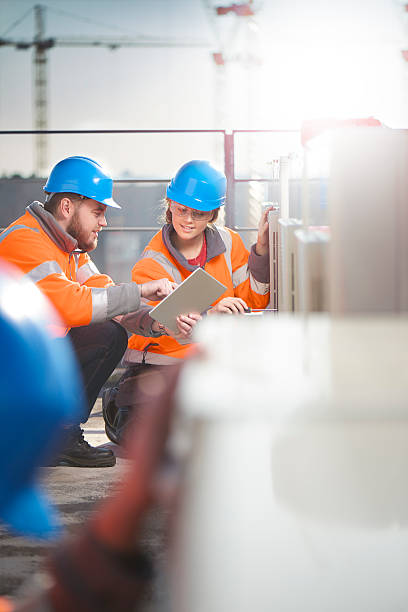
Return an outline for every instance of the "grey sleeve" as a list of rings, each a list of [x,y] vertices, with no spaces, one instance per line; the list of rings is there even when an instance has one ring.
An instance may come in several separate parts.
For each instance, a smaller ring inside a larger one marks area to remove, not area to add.
[[[121,325],[129,332],[144,336],[157,337],[163,335],[163,331],[154,332],[152,329],[153,319],[148,315],[153,306],[147,305],[142,305],[137,311],[129,313],[123,316],[120,321]]]
[[[262,283],[269,283],[269,276],[270,272],[269,267],[269,253],[262,255],[257,255],[255,249],[255,245],[252,245],[248,262],[249,271],[256,280]]]
[[[138,310],[140,306],[140,290],[138,285],[133,282],[106,287],[107,296],[107,318],[108,320],[118,315],[123,315]]]

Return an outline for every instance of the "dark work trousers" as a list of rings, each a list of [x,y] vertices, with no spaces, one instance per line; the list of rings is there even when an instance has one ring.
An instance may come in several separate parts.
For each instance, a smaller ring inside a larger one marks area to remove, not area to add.
[[[117,322],[111,320],[105,322],[92,324],[71,329],[68,334],[80,366],[85,390],[85,413],[81,421],[86,423],[101,388],[120,361],[127,347],[128,340],[127,331]]]

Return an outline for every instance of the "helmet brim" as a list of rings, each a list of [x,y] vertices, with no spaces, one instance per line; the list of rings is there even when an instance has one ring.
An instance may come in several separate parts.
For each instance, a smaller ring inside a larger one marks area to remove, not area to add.
[[[225,204],[225,196],[219,199],[215,200],[208,200],[202,201],[198,199],[179,192],[179,191],[173,189],[171,183],[169,183],[166,190],[166,197],[171,200],[182,205],[193,209],[202,211],[207,212],[218,209]]]
[[[104,199],[101,203],[107,206],[118,209],[119,209],[123,208],[116,202],[111,198]]]

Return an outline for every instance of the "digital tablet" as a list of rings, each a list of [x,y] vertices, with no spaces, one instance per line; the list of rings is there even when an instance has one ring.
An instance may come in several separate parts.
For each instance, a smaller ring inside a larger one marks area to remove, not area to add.
[[[186,279],[170,294],[165,298],[155,307],[149,313],[152,318],[176,333],[178,331],[176,319],[178,315],[193,312],[201,313],[208,309],[226,290],[225,286],[201,268],[198,268]]]

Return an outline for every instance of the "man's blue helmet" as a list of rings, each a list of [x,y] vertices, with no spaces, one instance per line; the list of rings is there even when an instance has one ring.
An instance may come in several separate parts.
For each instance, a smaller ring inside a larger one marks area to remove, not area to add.
[[[203,211],[210,211],[218,208],[225,203],[227,181],[224,173],[212,165],[209,161],[203,160],[193,160],[184,164],[177,172],[175,176],[167,186],[166,195],[170,200],[191,208]]]
[[[46,184],[42,189],[48,193],[73,193],[87,197],[107,206],[115,208],[122,208],[112,199],[113,187],[113,181],[111,177],[102,167],[98,162],[90,158],[81,156],[73,156],[64,159],[59,162],[53,167]]]
[[[63,426],[79,422],[83,406],[81,402],[82,392],[79,381],[80,377],[75,358],[68,339],[64,338],[53,339],[46,330],[50,322],[57,322],[57,315],[47,299],[30,280],[24,278],[15,268],[0,260],[0,390],[1,394],[0,417],[2,432],[0,443],[0,520],[17,532],[36,537],[52,537],[58,534],[59,528],[56,515],[35,481],[37,467],[47,464],[58,448],[62,438]]]

